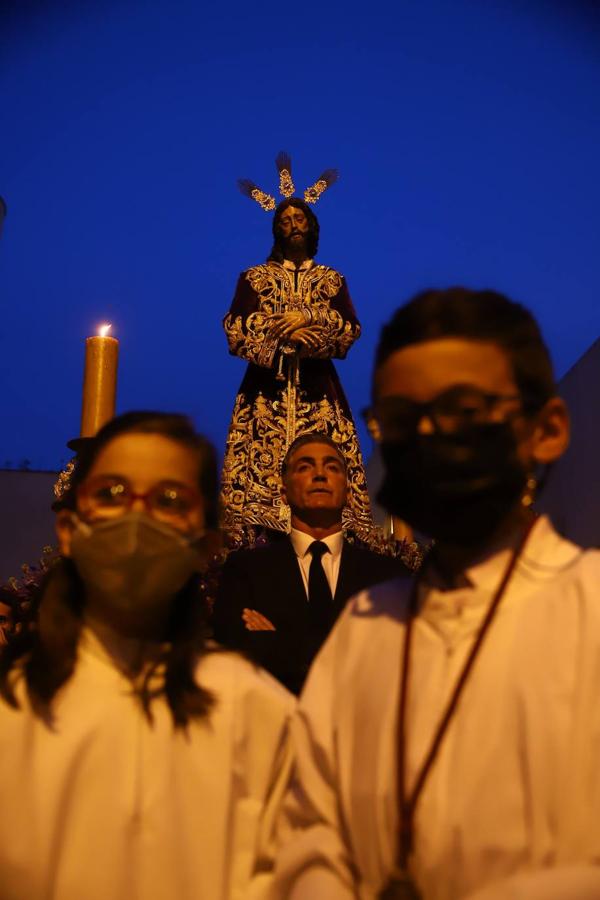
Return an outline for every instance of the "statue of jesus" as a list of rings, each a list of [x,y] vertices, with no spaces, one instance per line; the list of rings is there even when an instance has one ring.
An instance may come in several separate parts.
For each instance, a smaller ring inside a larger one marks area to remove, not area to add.
[[[338,445],[346,461],[349,495],[344,520],[345,529],[367,541],[373,525],[361,453],[353,418],[332,360],[344,358],[361,331],[343,274],[315,261],[319,237],[319,221],[306,201],[289,195],[275,210],[272,227],[274,244],[265,263],[254,266],[241,274],[229,312],[223,322],[230,353],[247,360],[249,364],[235,401],[226,447],[222,480],[223,525],[233,546],[252,541],[261,530],[289,531],[289,512],[281,497],[281,464],[288,447],[297,436],[317,431],[329,435]],[[248,193],[266,209],[275,208],[274,200],[247,181]],[[326,186],[324,177],[305,192],[305,199]]]

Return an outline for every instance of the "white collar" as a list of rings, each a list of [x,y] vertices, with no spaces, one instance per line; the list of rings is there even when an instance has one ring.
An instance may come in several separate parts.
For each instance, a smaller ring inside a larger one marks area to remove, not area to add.
[[[293,527],[290,533],[290,539],[296,555],[301,559],[307,555],[309,548],[316,539],[313,536]],[[321,539],[327,546],[334,560],[341,554],[343,543],[343,532],[341,530]]]
[[[548,516],[540,516],[533,526],[522,555],[518,563],[516,572],[520,578],[535,582],[555,578],[560,571],[574,562],[583,552],[580,547],[564,539],[556,532]],[[515,533],[512,541],[508,541],[500,547],[493,547],[471,566],[467,568],[459,579],[461,585],[458,590],[469,588],[492,592],[505,569],[518,537]],[[426,573],[423,582],[424,586],[437,588],[441,585],[434,569],[428,577]]]

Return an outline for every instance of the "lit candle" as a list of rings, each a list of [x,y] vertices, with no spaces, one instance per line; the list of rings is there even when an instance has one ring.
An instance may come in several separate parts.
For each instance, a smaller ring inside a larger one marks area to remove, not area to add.
[[[115,408],[119,341],[107,334],[112,325],[106,324],[100,327],[97,335],[86,339],[85,369],[84,373],[81,430],[81,437],[93,437],[101,427],[114,416]]]

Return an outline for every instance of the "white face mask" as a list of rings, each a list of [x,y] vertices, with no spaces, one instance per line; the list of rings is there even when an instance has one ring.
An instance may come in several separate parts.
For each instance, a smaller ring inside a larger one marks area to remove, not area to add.
[[[140,622],[166,608],[178,592],[201,566],[201,555],[195,543],[202,536],[197,533],[192,537],[181,534],[170,526],[155,520],[144,513],[131,511],[113,519],[87,524],[77,519],[71,542],[70,555],[84,584],[89,598],[93,600],[96,618],[102,616],[103,610],[110,621],[121,619],[126,623]]]

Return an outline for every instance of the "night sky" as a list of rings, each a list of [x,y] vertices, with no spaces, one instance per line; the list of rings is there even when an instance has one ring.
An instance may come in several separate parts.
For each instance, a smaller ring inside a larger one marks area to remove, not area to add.
[[[339,167],[342,179],[316,205],[322,234],[318,258],[345,273],[363,328],[363,337],[337,367],[355,412],[367,403],[373,350],[381,324],[402,301],[421,288],[461,283],[501,290],[531,307],[540,320],[561,376],[600,334],[600,14],[596,3],[514,0],[398,0],[382,3],[205,3],[198,0],[115,0],[35,3],[24,0],[0,6],[0,191],[10,208],[0,243],[0,467],[29,459],[33,468],[56,468],[70,455],[64,445],[79,429],[84,340],[103,321],[110,321],[122,346],[117,409],[154,408],[187,412],[222,451],[228,420],[245,364],[229,356],[221,326],[240,271],[265,259],[270,247],[270,216],[237,192],[236,178],[247,176],[272,193],[278,184],[273,159],[281,148],[292,153],[296,186],[303,190],[325,167]]]

